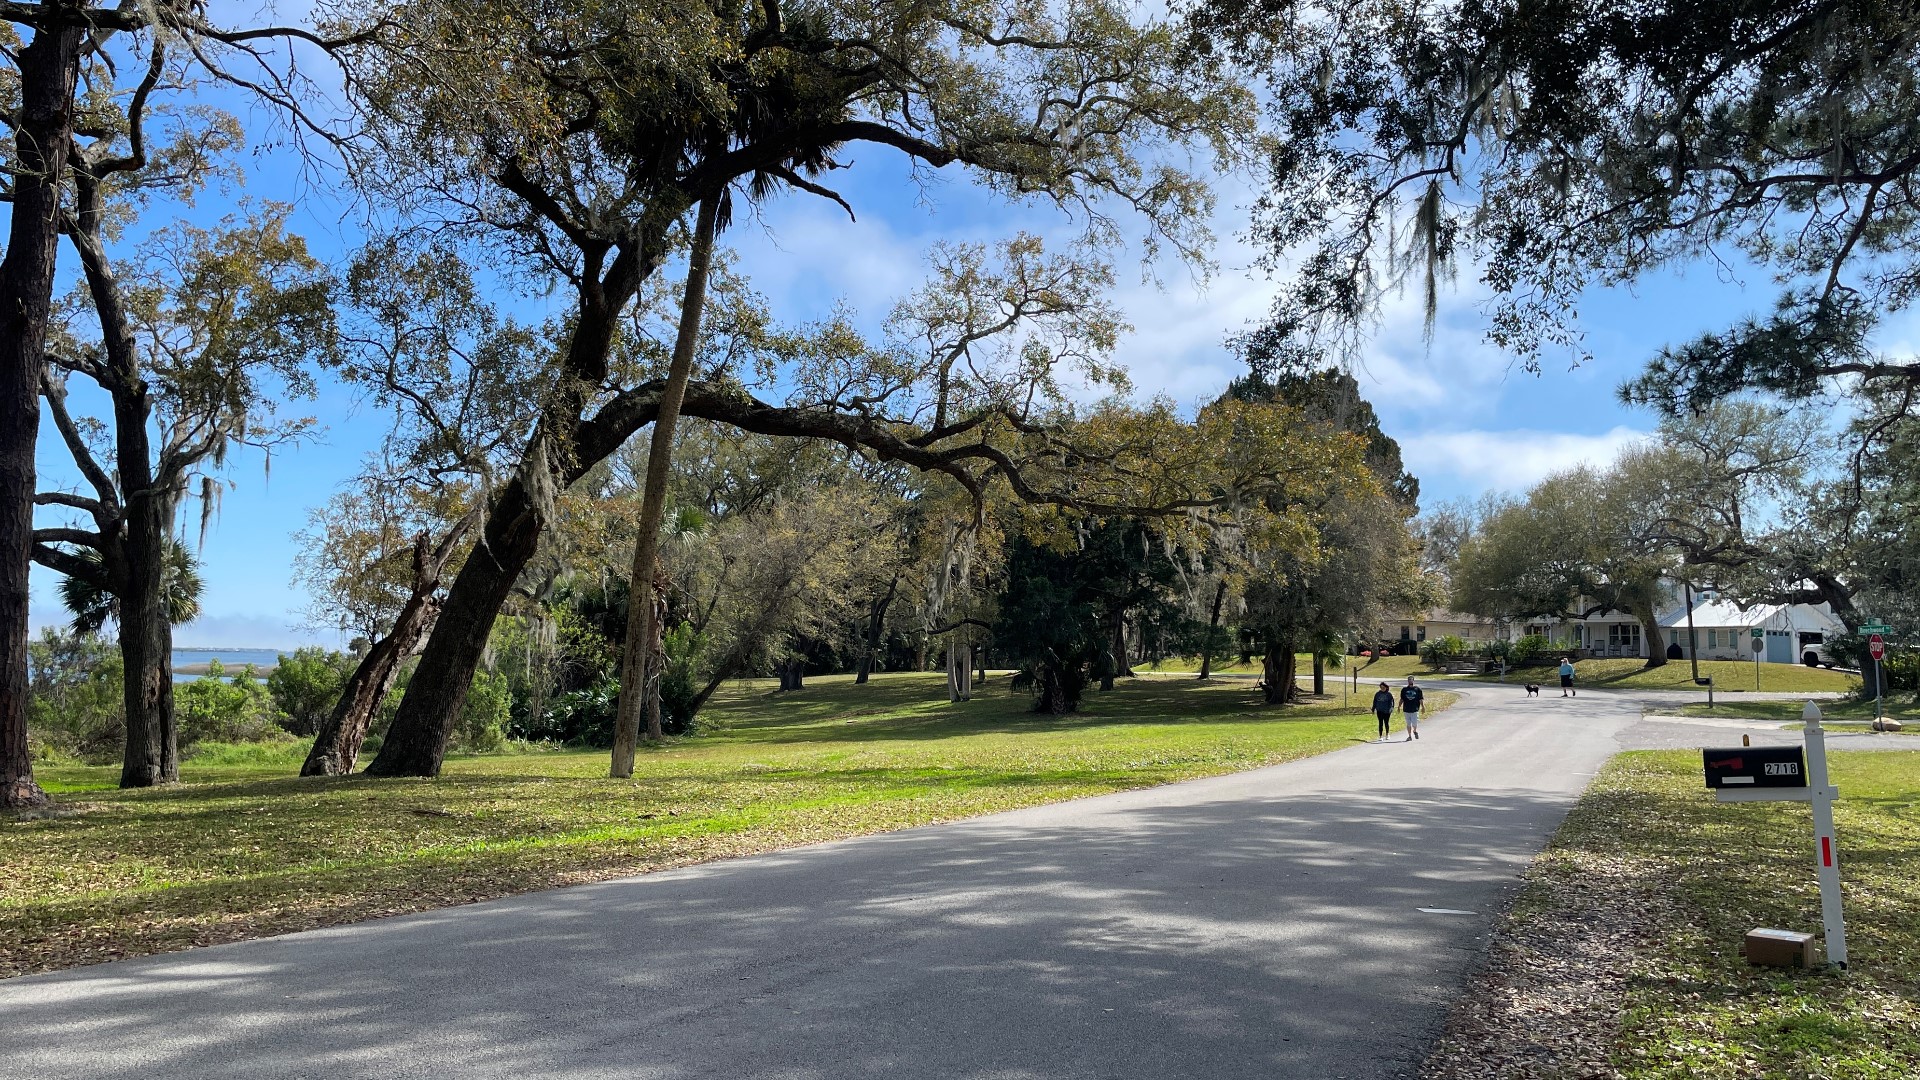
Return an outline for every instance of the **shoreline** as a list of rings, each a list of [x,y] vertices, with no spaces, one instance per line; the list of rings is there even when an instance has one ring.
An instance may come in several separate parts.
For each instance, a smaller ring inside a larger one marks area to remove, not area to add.
[[[209,661],[195,662],[175,665],[170,669],[174,675],[202,676],[208,674],[211,666]],[[223,675],[229,677],[239,674],[246,667],[245,663],[230,664],[222,662]],[[254,675],[264,678],[278,667],[277,663],[269,663],[264,665],[254,664]]]

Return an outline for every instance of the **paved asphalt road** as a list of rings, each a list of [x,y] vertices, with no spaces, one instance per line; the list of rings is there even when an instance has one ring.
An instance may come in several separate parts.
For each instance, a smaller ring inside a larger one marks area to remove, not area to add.
[[[1402,1077],[1418,1064],[1483,945],[1490,914],[1595,770],[1623,744],[1737,740],[1734,729],[1640,720],[1645,695],[1587,693],[1573,701],[1474,687],[1459,706],[1428,721],[1422,742],[1372,743],[1264,770],[418,915],[0,982],[0,1076],[24,1078],[673,1078],[1371,1078]]]

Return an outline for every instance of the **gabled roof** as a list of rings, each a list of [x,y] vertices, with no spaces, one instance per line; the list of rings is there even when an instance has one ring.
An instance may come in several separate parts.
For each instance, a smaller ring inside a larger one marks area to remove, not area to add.
[[[1762,625],[1783,611],[1785,605],[1771,604],[1757,604],[1743,609],[1735,603],[1726,600],[1696,601],[1692,620],[1697,628],[1712,627],[1737,627],[1748,628]],[[1682,605],[1660,619],[1661,626],[1669,628],[1684,628],[1688,623],[1686,607]]]

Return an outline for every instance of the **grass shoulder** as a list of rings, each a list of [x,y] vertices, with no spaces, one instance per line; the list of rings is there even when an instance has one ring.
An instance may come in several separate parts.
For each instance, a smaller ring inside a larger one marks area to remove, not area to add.
[[[183,784],[139,791],[116,791],[112,769],[56,765],[42,777],[57,799],[52,815],[0,823],[0,974],[10,975],[297,930],[1258,767],[1369,741],[1374,723],[1359,701],[1345,707],[1338,695],[1284,708],[1265,707],[1245,680],[1127,679],[1111,693],[1088,692],[1082,712],[1060,718],[1035,714],[1002,676],[982,684],[972,702],[949,703],[942,675],[892,674],[855,687],[849,677],[814,679],[801,691],[777,694],[768,680],[726,687],[709,709],[710,732],[642,752],[632,780],[609,780],[605,751],[559,751],[454,757],[436,780],[297,779],[298,755],[217,754],[183,763]]]
[[[1920,1076],[1920,928],[1911,915],[1920,905],[1920,876],[1913,872],[1912,852],[1920,847],[1920,751],[1846,752],[1829,759],[1843,797],[1836,810],[1853,966],[1844,975],[1755,968],[1738,955],[1741,937],[1754,926],[1819,931],[1819,897],[1811,866],[1809,813],[1805,806],[1718,804],[1702,786],[1696,752],[1624,753],[1603,770],[1530,870],[1524,889],[1498,930],[1489,970],[1426,1067],[1427,1076],[1614,1076],[1634,1078],[1769,1078],[1846,1080]]]
[[[1737,693],[1743,691],[1786,692],[1847,692],[1857,685],[1857,677],[1844,672],[1786,664],[1755,664],[1738,661],[1704,661],[1699,662],[1700,676],[1713,678],[1717,693]],[[1584,659],[1576,662],[1576,685],[1634,689],[1690,690],[1704,693],[1706,688],[1694,685],[1692,664],[1683,660],[1670,660],[1659,667],[1647,668],[1644,660],[1631,658]],[[1543,685],[1557,684],[1557,664],[1512,670],[1506,680],[1530,679]]]
[[[1796,724],[1800,722],[1804,703],[1797,700],[1752,701],[1720,700],[1710,706],[1704,703],[1689,703],[1676,706],[1669,710],[1675,715],[1771,721]],[[1846,725],[1868,724],[1876,715],[1874,702],[1840,701],[1822,701],[1819,706],[1827,722]],[[1888,703],[1883,714],[1901,721],[1904,734],[1920,734],[1920,704],[1910,701]]]

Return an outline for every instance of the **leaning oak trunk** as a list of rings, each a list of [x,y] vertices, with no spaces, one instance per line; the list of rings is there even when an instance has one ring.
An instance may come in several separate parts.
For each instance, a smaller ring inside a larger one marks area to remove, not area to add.
[[[414,576],[410,594],[387,634],[375,642],[350,676],[334,709],[321,727],[300,772],[301,776],[345,776],[352,771],[372,721],[393,685],[404,662],[432,628],[440,610],[435,595],[446,558],[465,526],[455,527],[454,535],[437,552],[429,550],[427,534],[421,533],[415,541]]]
[[[521,478],[515,476],[499,489],[482,535],[453,582],[382,747],[365,772],[371,776],[436,776],[440,770],[445,750],[481,660],[496,617],[519,575],[536,551],[544,523]]]
[[[667,378],[654,421],[632,562],[630,602],[610,771],[612,778],[630,778],[643,714],[649,741],[663,739],[657,701],[649,708],[650,688],[661,672],[650,660],[650,650],[660,630],[652,591],[639,585],[654,576],[675,429],[690,375],[701,320],[717,218],[718,199],[710,198],[701,201],[697,212],[678,329]]]
[[[1198,676],[1200,680],[1210,679],[1213,648],[1213,636],[1218,627],[1222,612],[1222,607],[1227,587],[1224,579],[1217,584],[1215,597],[1212,604],[1207,634],[1202,645],[1202,660]]]
[[[39,400],[60,233],[60,199],[73,128],[75,87],[85,29],[77,24],[39,28],[15,59],[19,91],[9,227],[4,259],[0,259],[0,807],[29,807],[43,804],[47,798],[34,780],[26,728],[27,648],[31,630],[28,600],[36,474],[35,452],[40,412]]]
[[[336,705],[316,735],[315,742],[300,770],[300,776],[343,776],[351,773],[375,715],[397,678],[404,659],[418,643],[431,621],[432,601],[415,604],[411,600],[398,619],[394,630],[374,644],[349,678]]]

